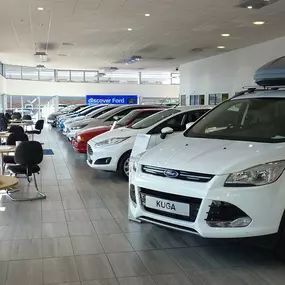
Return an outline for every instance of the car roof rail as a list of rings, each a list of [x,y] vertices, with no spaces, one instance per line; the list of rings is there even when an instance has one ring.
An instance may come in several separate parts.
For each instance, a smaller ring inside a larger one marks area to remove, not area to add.
[[[243,89],[247,89],[242,91],[241,91],[236,94],[230,98],[230,99],[238,97],[248,93],[248,94],[253,93],[256,91],[276,91],[281,89],[285,89],[285,86],[270,86],[270,87],[265,86],[262,88],[257,87],[259,86],[244,86]]]

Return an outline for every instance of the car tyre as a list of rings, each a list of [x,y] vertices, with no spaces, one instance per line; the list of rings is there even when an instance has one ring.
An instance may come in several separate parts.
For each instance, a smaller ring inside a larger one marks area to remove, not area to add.
[[[126,179],[130,178],[129,177],[129,163],[131,151],[129,151],[122,155],[118,164],[118,173]]]

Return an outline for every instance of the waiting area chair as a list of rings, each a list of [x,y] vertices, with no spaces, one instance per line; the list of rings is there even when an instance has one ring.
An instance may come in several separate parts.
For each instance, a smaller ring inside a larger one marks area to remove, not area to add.
[[[37,135],[41,134],[41,132],[44,126],[44,120],[40,119],[42,120],[39,120],[36,122],[34,130],[26,131],[26,134],[31,134],[32,136],[32,140],[34,140],[34,134],[38,134]]]
[[[24,133],[24,131],[23,127],[16,125],[12,125],[8,130],[9,133]]]
[[[11,117],[12,120],[20,120],[22,117],[21,113],[19,112],[14,112]]]
[[[46,195],[39,190],[38,187],[35,174],[40,172],[40,168],[38,164],[42,163],[43,157],[43,151],[42,146],[39,142],[35,141],[25,141],[20,144],[16,149],[14,158],[16,165],[10,165],[6,168],[10,171],[10,173],[16,176],[21,174],[26,176],[29,183],[31,182],[31,176],[33,176],[35,186],[37,193],[35,197],[20,197],[22,198],[13,197],[12,193],[7,192],[7,195],[14,201],[29,201],[34,200],[45,199]]]
[[[29,115],[24,115],[22,119],[23,120],[32,120],[32,117]]]

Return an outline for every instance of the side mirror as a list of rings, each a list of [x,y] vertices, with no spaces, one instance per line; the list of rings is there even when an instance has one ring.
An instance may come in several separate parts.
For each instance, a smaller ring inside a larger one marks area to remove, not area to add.
[[[120,120],[119,116],[115,116],[113,117],[114,121],[116,121]]]
[[[189,129],[194,123],[195,122],[190,122],[186,124],[186,129]]]
[[[161,139],[165,139],[168,134],[171,134],[175,131],[170,127],[166,127],[162,129],[161,132],[161,136],[160,134]]]

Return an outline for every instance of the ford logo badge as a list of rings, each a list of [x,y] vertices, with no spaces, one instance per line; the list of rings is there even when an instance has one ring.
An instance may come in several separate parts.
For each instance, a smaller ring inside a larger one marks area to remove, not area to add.
[[[179,173],[175,170],[171,170],[169,169],[164,171],[164,175],[169,178],[175,178],[179,176]]]

